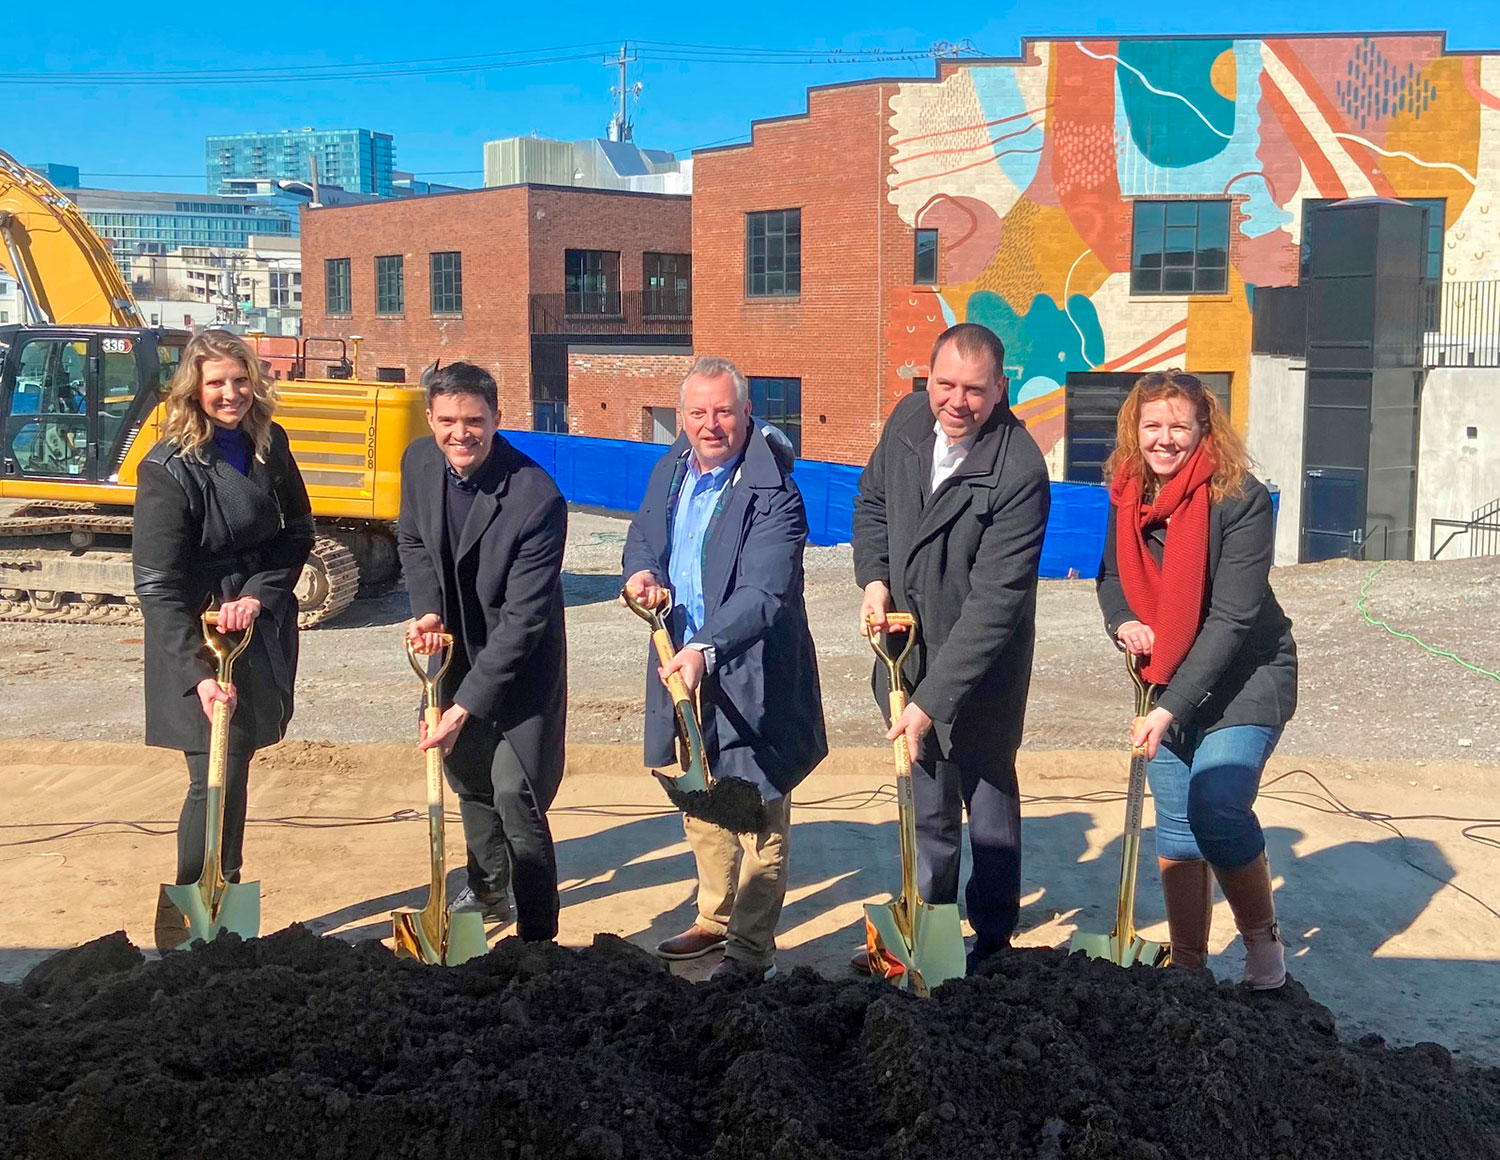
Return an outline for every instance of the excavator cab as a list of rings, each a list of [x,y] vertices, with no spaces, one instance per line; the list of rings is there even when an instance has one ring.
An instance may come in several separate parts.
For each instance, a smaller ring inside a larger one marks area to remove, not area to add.
[[[0,328],[0,495],[36,495],[34,484],[46,482],[98,484],[105,493],[113,486],[133,486],[133,477],[121,480],[121,467],[147,424],[152,428],[143,450],[155,442],[155,406],[180,361],[187,333],[147,329],[40,326]],[[89,497],[108,503],[106,493]]]

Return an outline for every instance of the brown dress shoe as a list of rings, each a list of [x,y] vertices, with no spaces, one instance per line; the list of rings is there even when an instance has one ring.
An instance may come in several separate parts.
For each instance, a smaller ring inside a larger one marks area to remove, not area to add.
[[[704,956],[724,947],[726,943],[726,936],[708,931],[695,924],[680,934],[657,943],[656,952],[659,957],[673,961],[691,960]]]
[[[744,979],[754,982],[769,982],[777,975],[777,968],[774,962],[764,967],[733,958],[726,957],[712,969],[708,977],[709,981],[719,981],[727,979]]]

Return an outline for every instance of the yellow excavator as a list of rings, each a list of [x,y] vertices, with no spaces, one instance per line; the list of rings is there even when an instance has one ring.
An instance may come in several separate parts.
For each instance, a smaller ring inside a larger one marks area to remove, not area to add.
[[[108,248],[73,204],[44,179],[0,150],[0,271],[16,281],[27,321],[0,327],[0,499],[28,501],[0,519],[0,620],[124,623],[140,620],[129,559],[137,465],[158,439],[165,391],[190,336],[186,331],[146,326]],[[362,586],[379,587],[400,574],[393,530],[399,507],[399,463],[406,446],[426,429],[421,388],[357,382],[341,340],[305,340],[281,385],[277,419],[286,429],[311,498],[319,534],[298,585],[301,627],[311,627],[344,611]],[[307,379],[307,342],[338,342],[338,354],[326,359],[327,378]]]

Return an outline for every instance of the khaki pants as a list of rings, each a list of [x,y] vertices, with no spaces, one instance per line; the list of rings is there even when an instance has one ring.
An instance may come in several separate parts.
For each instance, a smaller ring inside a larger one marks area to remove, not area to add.
[[[790,798],[785,796],[767,804],[768,822],[766,830],[754,835],[739,835],[691,817],[684,817],[685,835],[696,859],[698,882],[698,927],[727,937],[725,956],[759,967],[769,967],[774,959],[776,930],[786,891],[786,868],[790,815]]]

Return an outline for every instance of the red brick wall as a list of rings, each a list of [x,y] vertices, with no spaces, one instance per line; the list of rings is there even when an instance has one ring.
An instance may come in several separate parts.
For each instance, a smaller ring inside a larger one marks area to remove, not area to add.
[[[650,435],[649,407],[678,407],[680,384],[693,360],[691,355],[597,353],[569,351],[569,421],[572,434],[604,438],[641,441]]]
[[[751,146],[694,154],[694,348],[697,353],[731,358],[749,376],[787,376],[802,381],[802,455],[806,458],[862,464],[873,447],[883,415],[894,401],[890,387],[882,388],[886,368],[882,297],[894,287],[910,287],[915,237],[885,198],[889,158],[887,102],[897,85],[875,84],[809,92],[809,115],[756,125]],[[801,296],[787,299],[749,299],[745,292],[745,215],[752,211],[801,208]]]
[[[640,291],[644,251],[690,252],[692,203],[686,197],[532,187],[505,188],[303,211],[304,334],[340,337],[362,335],[359,376],[374,380],[377,367],[403,366],[410,383],[433,361],[471,361],[492,371],[499,386],[503,426],[530,429],[530,293],[563,293],[565,248],[621,250],[621,278],[626,291]],[[463,254],[463,311],[460,317],[434,317],[430,308],[429,253],[456,250]],[[404,254],[405,312],[399,319],[375,315],[375,256],[395,253]],[[351,258],[352,312],[329,317],[325,301],[325,259]]]

